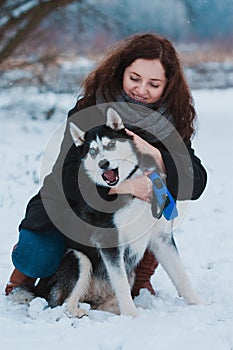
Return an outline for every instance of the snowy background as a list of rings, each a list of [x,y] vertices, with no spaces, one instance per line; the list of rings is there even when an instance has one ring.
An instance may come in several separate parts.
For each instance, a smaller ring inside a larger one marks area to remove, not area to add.
[[[0,255],[0,341],[1,349],[41,349],[45,350],[71,348],[92,350],[137,350],[141,349],[154,350],[233,350],[233,344],[233,241],[232,237],[233,195],[231,180],[233,172],[232,151],[232,142],[233,128],[232,115],[233,105],[232,101],[233,89],[194,90],[193,93],[199,117],[198,130],[194,142],[197,155],[201,158],[208,171],[208,186],[202,197],[197,201],[190,203],[186,217],[175,233],[175,239],[182,259],[195,288],[202,298],[212,302],[210,306],[188,306],[184,300],[179,298],[173,286],[164,271],[159,267],[151,280],[158,295],[152,297],[144,289],[136,301],[145,308],[140,308],[140,316],[136,319],[95,311],[90,312],[90,317],[79,320],[67,317],[63,307],[58,307],[52,310],[48,308],[45,301],[39,298],[32,301],[30,306],[13,305],[4,294],[4,288],[13,267],[10,256],[12,246],[16,243],[18,234],[17,227],[23,216],[28,199],[38,191],[40,184],[40,166],[44,150],[54,132],[66,117],[67,111],[75,104],[76,94],[58,94],[51,92],[44,92],[37,87],[18,87],[0,89],[0,187],[0,212],[1,232]],[[48,117],[50,110],[54,111],[52,119]]]

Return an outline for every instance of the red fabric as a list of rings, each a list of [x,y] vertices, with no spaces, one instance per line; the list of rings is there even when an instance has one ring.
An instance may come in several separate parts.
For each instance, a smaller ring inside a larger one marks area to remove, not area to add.
[[[135,271],[136,272],[136,276],[134,284],[132,290],[132,296],[134,297],[138,295],[139,295],[139,293],[140,289],[145,288],[149,290],[152,295],[156,294],[151,284],[150,279],[158,265],[158,263],[154,256],[155,255],[148,250],[147,249],[143,257],[143,258],[137,267]]]
[[[5,288],[5,294],[8,295],[10,294],[13,288],[23,285],[28,286],[33,286],[36,280],[35,278],[32,278],[25,275],[15,268],[12,273],[10,277],[10,279]]]

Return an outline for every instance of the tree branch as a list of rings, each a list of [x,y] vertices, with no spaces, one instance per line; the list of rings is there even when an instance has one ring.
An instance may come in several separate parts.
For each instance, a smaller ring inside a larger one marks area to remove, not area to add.
[[[31,32],[35,30],[44,18],[48,16],[51,12],[60,7],[63,7],[73,2],[77,2],[81,3],[85,0],[75,0],[45,1],[41,0],[40,2],[33,7],[28,11],[27,15],[21,15],[20,22],[12,19],[12,23],[7,25],[8,28],[12,26],[14,21],[21,24],[22,19],[26,21],[22,27],[17,30],[15,35],[11,38],[9,40],[4,47],[0,50],[0,64],[13,53],[18,46],[26,39]]]

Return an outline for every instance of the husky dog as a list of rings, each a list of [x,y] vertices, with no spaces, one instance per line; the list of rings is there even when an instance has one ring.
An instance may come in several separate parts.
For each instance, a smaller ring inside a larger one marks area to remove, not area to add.
[[[85,302],[90,303],[92,309],[103,310],[136,317],[138,312],[131,295],[131,290],[134,280],[134,272],[135,268],[142,258],[146,249],[150,250],[168,274],[179,294],[190,304],[200,304],[201,300],[195,292],[181,262],[173,239],[172,232],[168,232],[168,221],[162,216],[158,219],[153,217],[150,203],[131,196],[129,201],[122,200],[122,205],[111,215],[111,220],[109,224],[109,234],[114,235],[113,244],[108,247],[103,247],[103,232],[108,233],[108,228],[99,234],[97,229],[93,231],[92,247],[77,245],[77,249],[68,250],[58,271],[50,278],[41,279],[35,290],[35,294],[46,297],[51,308],[66,302],[67,310],[72,316],[81,317],[87,312],[79,307],[79,302]],[[106,125],[96,128],[95,132],[91,132],[87,135],[74,124],[70,122],[70,131],[75,145],[80,148],[80,152],[84,152],[81,165],[86,176],[95,186],[110,188],[116,186],[127,179],[142,175],[144,170],[141,161],[141,156],[136,150],[131,136],[126,133],[124,125],[119,115],[113,108],[108,108],[107,113],[107,120]]]

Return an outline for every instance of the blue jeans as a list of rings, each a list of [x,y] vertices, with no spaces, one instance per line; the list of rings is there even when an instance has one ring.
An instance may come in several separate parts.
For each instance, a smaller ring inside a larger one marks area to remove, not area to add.
[[[51,228],[43,231],[32,231],[24,229],[20,229],[19,239],[18,243],[14,248],[12,254],[12,260],[15,267],[21,272],[30,277],[37,278],[44,278],[50,276],[55,273],[61,262],[64,255],[65,249],[65,238],[63,234],[55,228]]]

